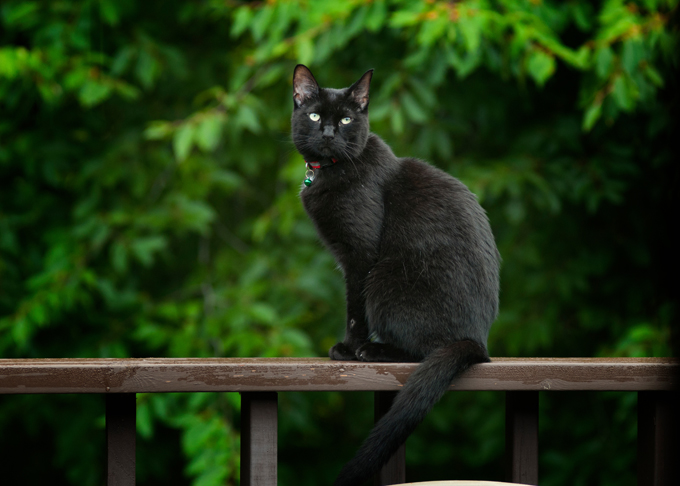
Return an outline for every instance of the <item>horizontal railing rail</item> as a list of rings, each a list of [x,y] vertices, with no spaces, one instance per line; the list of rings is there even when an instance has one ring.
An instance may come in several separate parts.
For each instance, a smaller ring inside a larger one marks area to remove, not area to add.
[[[150,358],[146,359],[32,359],[0,360],[0,394],[96,393],[295,391],[398,391],[418,364],[412,363],[368,363],[352,361],[334,361],[318,358]],[[494,358],[492,362],[474,366],[451,385],[451,390],[541,391],[546,390],[561,391],[637,391],[670,390],[678,384],[678,359],[666,358]]]
[[[200,392],[240,392],[242,397],[241,485],[276,486],[277,466],[278,391],[376,391],[376,420],[387,410],[395,393],[402,387],[417,364],[345,362],[314,358],[150,358],[145,359],[32,359],[0,360],[0,394],[64,394],[81,393],[106,395],[107,449],[107,485],[112,486],[133,486],[135,482],[135,393]],[[496,358],[491,363],[475,365],[452,383],[450,390],[493,390],[506,392],[506,458],[508,466],[508,479],[525,484],[538,484],[538,400],[540,391],[638,391],[638,485],[679,485],[678,462],[672,449],[678,445],[676,435],[680,360],[670,358]],[[380,473],[376,484],[393,484],[404,481],[404,452],[403,447]]]

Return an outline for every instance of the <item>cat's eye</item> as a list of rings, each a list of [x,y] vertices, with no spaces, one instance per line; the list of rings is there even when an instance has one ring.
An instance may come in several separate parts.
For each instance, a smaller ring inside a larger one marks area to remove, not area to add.
[[[320,120],[320,115],[316,113],[310,113],[309,116],[312,121],[316,121],[315,122]]]
[[[349,124],[351,122],[351,118],[349,117],[345,117],[341,119],[341,123],[347,125],[345,124]]]

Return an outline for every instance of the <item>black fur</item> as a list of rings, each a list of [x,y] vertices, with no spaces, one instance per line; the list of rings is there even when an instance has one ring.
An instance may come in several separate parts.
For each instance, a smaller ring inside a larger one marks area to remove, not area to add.
[[[294,143],[306,161],[323,161],[323,168],[317,169],[311,186],[302,188],[301,199],[322,240],[334,255],[344,273],[346,284],[347,318],[345,339],[331,348],[328,355],[335,360],[390,361],[422,361],[398,395],[392,407],[375,427],[354,458],[343,468],[335,482],[335,486],[358,486],[380,468],[406,439],[448,388],[453,378],[473,364],[489,361],[486,345],[489,329],[497,314],[500,259],[486,215],[473,194],[458,180],[425,162],[411,158],[398,158],[380,138],[369,132],[368,111],[371,70],[348,89],[320,88],[308,68],[298,64],[294,74],[294,107],[292,129]],[[350,123],[341,123],[348,116]]]

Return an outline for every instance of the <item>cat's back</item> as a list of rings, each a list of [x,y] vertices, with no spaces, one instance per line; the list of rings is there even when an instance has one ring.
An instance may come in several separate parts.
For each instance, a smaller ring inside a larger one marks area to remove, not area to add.
[[[449,174],[421,160],[413,158],[399,158],[398,169],[385,189],[385,200],[386,212],[389,219],[386,223],[394,226],[394,230],[399,232],[408,231],[417,240],[432,238],[452,243],[454,239],[463,244],[477,244],[488,239],[492,244],[493,238],[486,213],[478,202],[476,196],[460,181]]]
[[[435,167],[417,159],[402,158],[396,160],[398,168],[384,189],[384,221],[378,262],[372,270],[366,287],[367,307],[380,337],[389,334],[387,323],[398,322],[401,318],[394,313],[394,296],[398,295],[402,305],[399,312],[408,318],[408,322],[426,322],[434,318],[433,312],[447,324],[427,329],[429,334],[419,343],[438,342],[471,338],[485,344],[490,326],[497,314],[498,301],[500,259],[486,214],[473,193],[459,180]],[[392,336],[402,348],[408,348],[409,344]]]

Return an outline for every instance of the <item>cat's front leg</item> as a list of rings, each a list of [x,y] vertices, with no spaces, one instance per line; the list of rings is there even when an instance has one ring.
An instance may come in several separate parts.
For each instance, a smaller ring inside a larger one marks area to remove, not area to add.
[[[361,327],[357,328],[357,320],[348,316],[346,335],[344,341],[336,344],[329,350],[329,357],[333,360],[357,360],[356,351],[368,341],[367,327],[364,323]],[[360,332],[362,329],[366,329],[366,332]]]
[[[345,337],[343,341],[336,344],[329,351],[329,357],[333,360],[357,360],[356,351],[363,345],[369,341],[369,335],[368,326],[366,321],[365,300],[363,296],[363,288],[364,278],[346,275],[347,293],[347,316]]]

